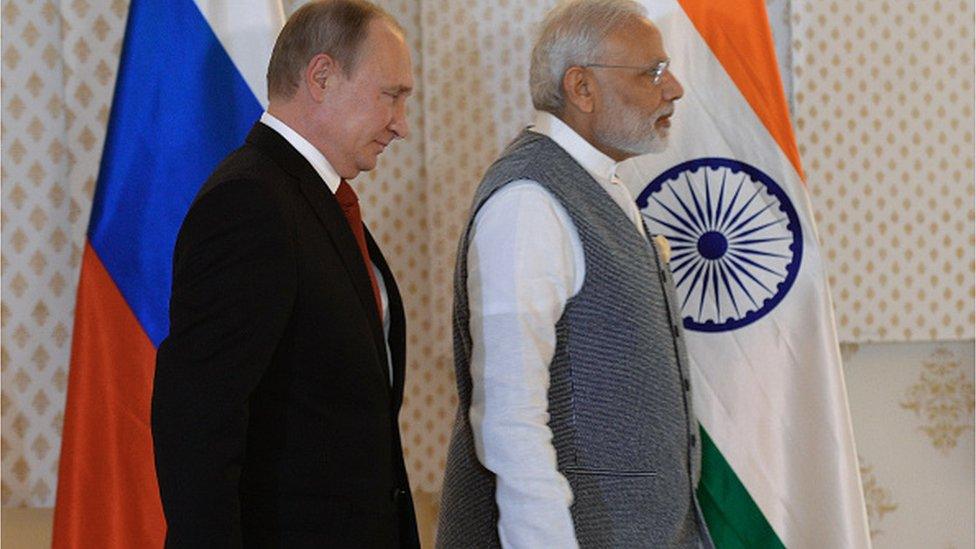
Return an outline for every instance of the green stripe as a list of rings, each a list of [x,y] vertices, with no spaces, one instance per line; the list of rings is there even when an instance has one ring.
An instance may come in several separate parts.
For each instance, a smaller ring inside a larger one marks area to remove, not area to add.
[[[711,536],[717,549],[785,548],[784,545],[769,524],[745,488],[705,430],[701,428],[702,450],[702,475],[698,490],[698,498]]]

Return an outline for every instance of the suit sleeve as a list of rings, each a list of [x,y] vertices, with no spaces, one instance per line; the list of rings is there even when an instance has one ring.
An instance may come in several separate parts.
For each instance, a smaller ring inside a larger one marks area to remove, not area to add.
[[[238,488],[247,431],[249,398],[266,371],[288,321],[295,298],[297,284],[295,246],[287,219],[266,183],[251,181],[224,181],[196,201],[181,228],[174,258],[173,283],[170,311],[170,333],[158,350],[152,404],[152,425],[157,473],[164,512],[168,525],[166,546],[240,546],[240,514]]]

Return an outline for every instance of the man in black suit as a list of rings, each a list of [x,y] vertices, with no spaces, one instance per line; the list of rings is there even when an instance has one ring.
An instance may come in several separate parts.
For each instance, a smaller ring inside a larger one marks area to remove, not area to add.
[[[357,198],[345,181],[375,167],[377,157],[392,140],[406,136],[405,101],[413,85],[409,52],[400,26],[386,12],[362,0],[334,0],[306,5],[291,17],[276,42],[268,72],[270,106],[239,149],[226,158],[203,186],[183,223],[175,250],[169,337],[159,347],[152,405],[152,422],[158,480],[168,528],[166,547],[419,547],[397,422],[404,384],[405,344],[404,314],[398,289],[385,259],[359,218]]]

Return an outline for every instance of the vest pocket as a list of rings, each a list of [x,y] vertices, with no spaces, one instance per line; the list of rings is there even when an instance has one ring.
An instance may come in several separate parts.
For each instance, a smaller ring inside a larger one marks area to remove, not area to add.
[[[606,469],[600,468],[590,468],[568,467],[564,469],[565,473],[584,476],[605,476],[628,477],[652,477],[658,474],[653,471],[629,470]]]

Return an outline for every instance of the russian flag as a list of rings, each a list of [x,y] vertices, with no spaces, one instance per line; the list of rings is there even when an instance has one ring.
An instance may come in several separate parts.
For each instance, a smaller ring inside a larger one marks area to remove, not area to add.
[[[154,468],[150,420],[150,404],[156,347],[167,336],[172,254],[179,227],[199,187],[224,156],[239,146],[267,103],[264,75],[275,39],[285,17],[279,0],[132,0],[129,13],[113,101],[82,262],[76,309],[53,535],[53,547],[162,547],[165,527]]]

